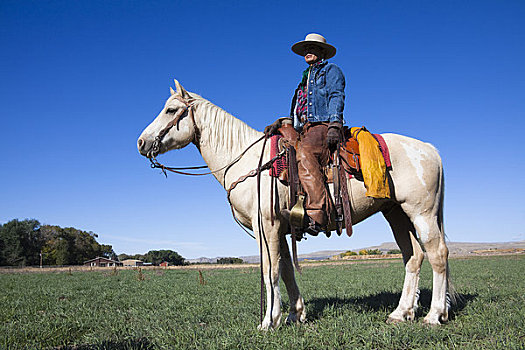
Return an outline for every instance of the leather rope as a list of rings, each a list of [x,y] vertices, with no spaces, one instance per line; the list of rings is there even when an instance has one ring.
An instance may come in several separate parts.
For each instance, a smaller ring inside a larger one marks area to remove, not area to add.
[[[262,324],[264,317],[264,282],[263,259],[263,255],[262,244],[264,239],[264,245],[265,245],[268,257],[268,280],[270,285],[271,301],[269,308],[270,323],[269,327],[273,329],[273,317],[272,313],[273,311],[275,294],[272,276],[272,264],[269,244],[264,231],[263,217],[261,209],[261,192],[260,188],[261,184],[262,163],[266,144],[268,138],[265,137],[257,169],[257,197],[258,223],[259,239],[260,261],[261,288],[260,301],[260,319]],[[271,167],[271,161],[264,164],[270,163]]]
[[[206,165],[202,166],[180,167],[169,167],[159,163],[155,157],[149,158],[151,163],[151,168],[160,168],[167,177],[166,170],[177,174],[184,175],[197,176],[208,175],[216,173],[225,169],[224,179],[228,170],[243,157],[250,148],[262,140],[265,136],[264,135],[258,139],[247,147],[243,152],[228,164],[218,169],[211,171],[203,173],[191,173],[180,171],[183,170],[192,170],[208,168]]]
[[[236,222],[248,235],[254,239],[256,239],[250,232],[246,230],[244,226],[237,218],[235,214],[233,206],[231,202],[230,197],[232,190],[236,188],[238,184],[242,183],[249,178],[257,175],[258,173],[257,169],[254,169],[249,172],[233,182],[227,190],[227,198],[233,217]],[[269,170],[275,161],[282,157],[284,154],[284,152],[281,152],[273,158],[260,167],[260,171]]]
[[[292,209],[296,202],[297,193],[300,183],[298,177],[296,176],[298,172],[297,167],[296,155],[296,151],[294,147],[289,147],[288,156],[288,164],[289,186],[289,205],[288,209]],[[297,271],[301,274],[302,270],[300,266],[298,261],[297,246],[297,230],[293,225],[289,225],[290,227],[292,250],[293,263]]]

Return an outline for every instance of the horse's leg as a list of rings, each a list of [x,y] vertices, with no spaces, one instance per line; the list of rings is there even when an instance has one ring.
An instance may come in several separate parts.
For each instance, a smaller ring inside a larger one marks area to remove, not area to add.
[[[383,212],[392,229],[396,241],[402,252],[406,273],[401,297],[398,306],[389,316],[387,320],[388,323],[396,323],[414,319],[418,300],[416,296],[418,288],[420,268],[424,257],[424,254],[415,236],[415,230],[412,223],[400,206],[396,204],[392,209]]]
[[[446,245],[445,240],[442,223],[440,217],[435,210],[415,215],[412,207],[406,207],[402,204],[403,208],[409,215],[418,233],[426,252],[433,271],[433,290],[430,311],[424,319],[424,322],[428,324],[437,325],[448,320],[447,291],[448,293],[448,249]]]
[[[423,322],[430,324],[437,324],[448,321],[448,308],[447,303],[448,281],[448,258],[449,252],[445,242],[444,235],[437,221],[437,217],[424,217],[416,218],[415,224],[418,232],[421,232],[421,239],[427,253],[427,256],[433,270],[433,290],[430,310]]]
[[[264,234],[260,236],[258,225],[254,225],[258,245],[262,244],[262,262],[263,277],[266,288],[266,311],[265,316],[262,322],[257,328],[265,330],[272,328],[276,328],[280,325],[281,319],[281,298],[279,286],[280,260],[280,246],[279,231],[277,227],[270,224],[269,220],[263,220]]]
[[[280,247],[281,261],[280,259],[281,276],[285,284],[289,298],[290,306],[289,315],[287,316],[286,323],[306,322],[306,313],[304,305],[304,300],[300,294],[299,289],[296,283],[294,269],[287,241],[285,234],[280,234]]]

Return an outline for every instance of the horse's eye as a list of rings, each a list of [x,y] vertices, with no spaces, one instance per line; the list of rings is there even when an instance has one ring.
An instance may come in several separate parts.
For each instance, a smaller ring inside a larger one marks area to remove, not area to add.
[[[173,108],[168,108],[166,111],[167,114],[174,114],[176,110]]]

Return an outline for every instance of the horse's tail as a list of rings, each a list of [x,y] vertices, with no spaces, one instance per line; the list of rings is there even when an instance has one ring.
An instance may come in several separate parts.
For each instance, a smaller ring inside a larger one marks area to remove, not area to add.
[[[439,228],[445,240],[447,237],[444,231],[444,189],[445,185],[443,165],[441,164],[440,168],[439,191],[438,190],[439,196],[438,211],[437,216]],[[451,278],[448,258],[447,256],[446,274],[447,282],[447,308],[450,309],[454,306],[458,305],[461,301],[461,296],[457,292],[455,288]]]

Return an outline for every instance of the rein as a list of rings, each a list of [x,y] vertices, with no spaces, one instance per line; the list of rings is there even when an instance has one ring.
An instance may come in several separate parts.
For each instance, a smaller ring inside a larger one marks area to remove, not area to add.
[[[155,156],[149,158],[152,168],[157,168],[161,169],[165,176],[167,176],[166,170],[180,175],[199,176],[213,174],[226,169],[224,176],[225,177],[228,170],[232,166],[240,160],[246,153],[250,148],[259,142],[264,139],[265,135],[264,135],[258,139],[251,144],[240,154],[236,158],[226,165],[218,169],[211,171],[203,173],[192,173],[181,171],[184,170],[192,170],[208,168],[209,167],[205,165],[201,166],[179,167],[169,167],[162,164],[158,162]]]
[[[261,182],[262,162],[265,148],[268,138],[265,137],[257,169],[257,202],[258,222],[259,242],[260,264],[260,320],[261,326],[264,318],[264,281],[263,258],[263,238],[268,256],[268,280],[270,284],[271,296],[271,305],[269,306],[270,314],[270,327],[273,327],[273,319],[272,315],[274,299],[274,292],[272,276],[272,266],[269,245],[264,230],[261,207]]]

